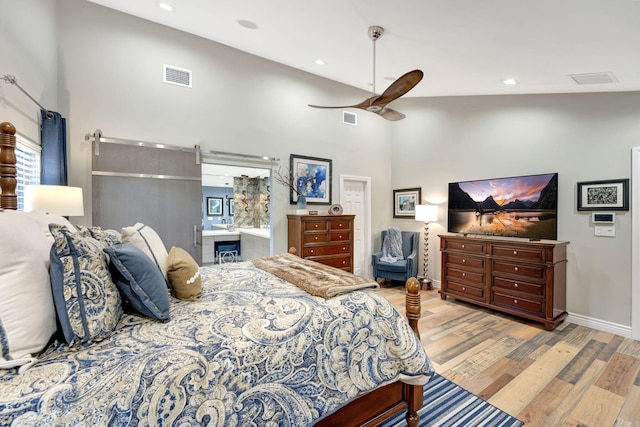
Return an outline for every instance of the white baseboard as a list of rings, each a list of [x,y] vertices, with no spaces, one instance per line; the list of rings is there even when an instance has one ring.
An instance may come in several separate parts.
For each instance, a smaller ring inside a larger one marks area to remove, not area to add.
[[[626,326],[611,322],[593,318],[578,314],[573,313],[569,313],[565,321],[566,322],[578,325],[621,336],[627,338],[632,338],[632,330],[631,326]],[[441,281],[432,280],[432,287],[435,289],[441,289]]]
[[[582,315],[571,313],[569,313],[565,321],[571,323],[595,329],[601,331],[610,333],[622,336],[626,338],[632,338],[632,328],[629,326],[622,325],[607,321],[592,318]]]

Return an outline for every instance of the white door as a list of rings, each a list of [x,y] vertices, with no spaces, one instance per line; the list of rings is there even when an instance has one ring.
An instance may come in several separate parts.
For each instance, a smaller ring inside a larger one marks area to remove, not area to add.
[[[354,274],[365,277],[371,277],[371,263],[370,214],[371,210],[370,203],[370,177],[364,177],[346,176],[340,175],[340,198],[344,214],[355,214],[354,225],[354,258],[353,262],[354,268]]]

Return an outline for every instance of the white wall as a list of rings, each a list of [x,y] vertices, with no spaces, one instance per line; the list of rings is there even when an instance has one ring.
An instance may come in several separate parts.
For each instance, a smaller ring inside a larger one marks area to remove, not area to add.
[[[0,0],[0,76],[13,75],[22,88],[47,109],[57,111],[57,54],[56,21],[55,16],[56,2],[48,0]],[[35,142],[40,143],[40,108],[16,87],[0,80],[0,122],[12,122],[19,133]]]
[[[339,202],[338,184],[340,174],[370,176],[377,191],[373,198],[373,226],[381,230],[388,222],[387,208],[390,194],[389,124],[375,115],[359,114],[357,127],[342,124],[341,110],[321,110],[309,108],[308,103],[342,103],[367,98],[367,93],[271,62],[210,41],[79,0],[59,0],[58,5],[59,43],[59,96],[61,108],[67,113],[69,126],[70,184],[83,186],[90,201],[90,145],[84,141],[84,135],[98,128],[107,136],[193,147],[197,143],[204,150],[216,150],[279,157],[283,166],[288,167],[290,153],[333,159],[333,202]],[[272,193],[274,252],[287,250],[286,212],[296,208],[289,205],[288,191],[277,184]],[[193,70],[193,88],[189,89],[161,82],[163,63]],[[85,208],[86,218],[91,218],[91,207],[89,203]]]
[[[431,225],[430,269],[440,281],[440,261],[438,233],[446,232],[446,201],[449,182],[552,172],[559,172],[559,201],[558,240],[568,240],[567,306],[569,313],[626,326],[631,326],[631,212],[618,212],[616,220],[616,234],[615,238],[595,237],[589,213],[576,211],[576,182],[631,177],[630,149],[640,143],[640,92],[626,93],[490,96],[405,99],[398,101],[397,108],[407,114],[406,127],[393,127],[392,174],[392,187],[399,188],[422,186],[424,202],[439,203],[439,223]],[[421,230],[421,224],[415,224],[413,230]]]

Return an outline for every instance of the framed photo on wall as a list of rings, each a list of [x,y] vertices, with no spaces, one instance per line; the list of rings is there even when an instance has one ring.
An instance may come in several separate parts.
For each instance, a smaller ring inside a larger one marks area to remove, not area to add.
[[[208,216],[223,216],[223,198],[219,197],[206,197],[207,213]]]
[[[332,160],[291,154],[290,157],[290,181],[300,193],[304,195],[308,204],[331,204],[332,188]],[[297,204],[298,194],[292,187],[290,190],[290,204]]]
[[[610,210],[618,210],[629,211],[629,179],[616,179],[614,180],[579,182],[577,184],[577,211],[583,211]]]
[[[421,188],[411,188],[405,189],[393,190],[394,196],[393,204],[394,208],[393,218],[415,218],[415,207],[421,203]]]

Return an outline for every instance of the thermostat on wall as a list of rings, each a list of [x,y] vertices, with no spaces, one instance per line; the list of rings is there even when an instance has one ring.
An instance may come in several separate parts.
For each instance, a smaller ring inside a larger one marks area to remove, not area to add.
[[[615,223],[615,213],[594,213],[596,212],[592,213],[592,222],[595,223],[606,223],[611,224]]]

